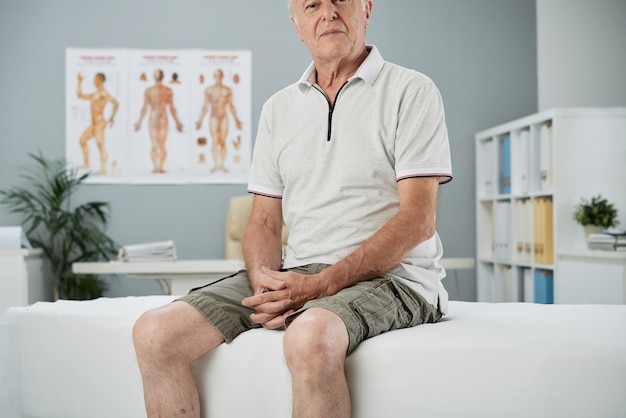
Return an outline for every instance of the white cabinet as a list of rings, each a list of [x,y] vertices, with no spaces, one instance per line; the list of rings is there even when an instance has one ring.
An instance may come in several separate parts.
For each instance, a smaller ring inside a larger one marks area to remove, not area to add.
[[[41,250],[8,250],[4,251],[0,251],[0,318],[10,306],[24,306],[39,301],[47,301],[52,300],[52,292],[48,270],[48,263]]]
[[[583,228],[574,221],[572,215],[575,207],[582,199],[600,194],[616,204],[622,226],[626,224],[626,108],[565,108],[546,111],[488,129],[475,135],[476,173],[477,274],[478,301],[498,302],[511,301],[564,302],[570,299],[560,292],[569,292],[568,279],[571,275],[569,264],[557,263],[556,257],[563,252],[583,252],[587,250]],[[576,258],[569,257],[568,262],[589,263],[588,257]],[[616,274],[616,270],[609,268],[604,274]],[[612,292],[613,288],[607,285],[606,292]]]
[[[572,304],[626,304],[626,251],[596,251],[565,251],[557,253],[557,267],[560,279],[557,285],[559,289],[557,303]]]

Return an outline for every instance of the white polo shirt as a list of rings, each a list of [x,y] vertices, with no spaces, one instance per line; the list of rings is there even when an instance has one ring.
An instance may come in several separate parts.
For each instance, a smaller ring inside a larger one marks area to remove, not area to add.
[[[250,192],[282,199],[283,217],[290,232],[283,267],[288,268],[311,263],[333,264],[352,252],[386,223],[399,209],[397,182],[407,177],[438,176],[442,184],[452,179],[449,145],[441,95],[431,79],[420,73],[384,61],[376,47],[368,46],[369,54],[356,73],[340,89],[332,107],[315,81],[315,69],[312,63],[298,82],[274,94],[264,105],[261,113],[248,188]],[[447,293],[440,282],[446,273],[438,262],[442,255],[441,243],[436,232],[433,237],[417,246],[399,265],[386,275],[403,281],[421,294],[429,302],[445,311],[447,306]]]

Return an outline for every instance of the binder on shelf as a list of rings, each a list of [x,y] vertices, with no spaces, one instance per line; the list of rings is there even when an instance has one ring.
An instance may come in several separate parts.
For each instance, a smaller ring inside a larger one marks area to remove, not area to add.
[[[512,236],[511,231],[512,227],[511,222],[511,202],[507,201],[499,201],[495,203],[494,213],[494,255],[496,260],[501,261],[510,261],[512,245]]]
[[[500,194],[511,194],[511,139],[510,134],[506,136],[501,139],[500,156],[500,163],[499,190]]]
[[[511,266],[503,266],[502,269],[503,296],[503,302],[520,302],[520,285],[518,280]]]
[[[514,136],[511,153],[515,157],[512,161],[512,192],[518,194],[528,194],[530,190],[530,180],[529,176],[530,158],[530,130],[524,129]]]
[[[522,273],[523,279],[523,301],[527,303],[534,303],[535,299],[534,298],[535,287],[534,286],[534,279],[531,268],[524,268]]]
[[[533,204],[534,220],[533,234],[534,238],[533,246],[534,250],[534,263],[543,263],[544,255],[544,234],[545,226],[544,228],[543,207],[543,200],[544,199],[540,198],[535,199]]]
[[[550,191],[552,188],[552,149],[553,145],[552,134],[552,126],[551,122],[543,124],[540,128],[539,149],[539,185],[541,191]]]
[[[554,303],[553,290],[553,275],[552,271],[544,270],[536,270],[534,278],[534,303],[552,304]]]
[[[553,264],[554,260],[554,242],[553,233],[554,229],[553,224],[553,203],[551,198],[544,198],[544,207],[543,205],[545,222],[544,229],[544,253],[543,264]]]
[[[524,261],[528,262],[532,261],[532,206],[530,199],[524,199],[524,217],[523,221],[524,223]]]
[[[515,259],[518,261],[524,261],[524,237],[523,239],[525,233],[523,220],[524,216],[523,209],[523,200],[515,200],[515,210],[514,214],[515,220],[515,244],[514,249]]]
[[[552,199],[545,197],[535,199],[534,204],[534,262],[542,264],[552,264],[554,259],[553,236],[553,208]]]
[[[494,166],[493,157],[494,159],[493,150],[493,141],[491,140],[483,143],[484,167],[484,188],[485,196],[492,196],[494,193]]]
[[[515,256],[518,262],[530,262],[531,258],[530,254],[531,250],[531,208],[530,199],[520,199],[515,201],[515,228],[516,232],[515,241]]]

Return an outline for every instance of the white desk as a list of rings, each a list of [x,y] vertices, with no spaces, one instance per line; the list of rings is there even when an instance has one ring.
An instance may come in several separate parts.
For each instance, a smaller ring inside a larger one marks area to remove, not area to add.
[[[161,286],[164,294],[184,295],[192,288],[204,285],[224,277],[244,268],[243,260],[215,260],[182,260],[162,262],[121,262],[117,261],[105,262],[94,262],[74,263],[72,267],[73,272],[77,274],[123,274],[132,279],[148,279],[157,280]],[[171,285],[167,284],[166,279],[171,279]]]
[[[74,274],[123,274],[132,279],[147,279],[158,280],[162,288],[164,294],[182,295],[187,293],[190,289],[207,284],[224,277],[244,268],[244,260],[179,260],[164,262],[118,262],[120,261],[74,263],[72,267]],[[474,267],[474,258],[444,258],[439,261],[447,270],[470,269]],[[167,284],[166,279],[171,279],[171,285]]]

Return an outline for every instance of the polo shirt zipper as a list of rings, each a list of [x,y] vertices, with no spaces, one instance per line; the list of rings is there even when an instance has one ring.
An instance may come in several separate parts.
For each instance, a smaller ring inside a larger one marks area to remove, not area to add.
[[[328,98],[324,92],[316,84],[312,86],[321,93],[325,97],[329,107],[328,118],[327,141],[327,142],[331,142],[332,126],[332,120],[334,109],[336,105],[339,95],[343,88],[348,84],[349,80],[347,80],[340,88],[337,92],[334,102],[332,104],[328,103]]]

